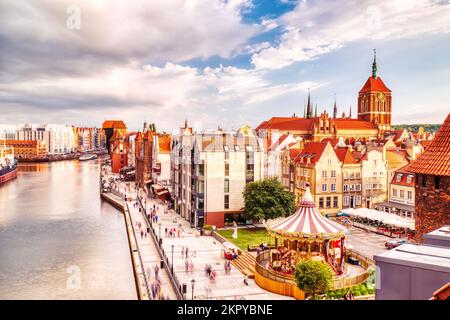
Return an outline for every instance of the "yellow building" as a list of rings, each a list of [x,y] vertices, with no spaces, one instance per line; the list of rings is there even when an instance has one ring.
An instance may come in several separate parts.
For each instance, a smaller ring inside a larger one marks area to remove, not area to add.
[[[46,155],[46,146],[45,142],[38,140],[5,140],[6,146],[14,148],[14,154],[19,157],[29,157],[42,156]]]

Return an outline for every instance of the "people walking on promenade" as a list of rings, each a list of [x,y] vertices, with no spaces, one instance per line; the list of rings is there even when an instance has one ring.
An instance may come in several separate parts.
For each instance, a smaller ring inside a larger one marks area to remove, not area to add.
[[[194,265],[192,259],[189,261],[189,271],[192,273],[194,270]]]
[[[168,235],[168,229],[166,226],[165,231],[165,236],[167,239]]]
[[[249,276],[245,275],[244,280],[245,281],[243,281],[246,286],[248,286],[248,277]]]
[[[189,255],[188,254],[189,250],[187,246],[185,249],[185,254],[187,259]]]

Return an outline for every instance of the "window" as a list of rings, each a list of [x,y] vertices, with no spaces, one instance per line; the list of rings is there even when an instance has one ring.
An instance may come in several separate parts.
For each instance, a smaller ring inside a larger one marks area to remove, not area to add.
[[[402,177],[402,174],[398,174],[396,178],[396,182],[400,182]]]
[[[335,196],[333,198],[333,206],[334,208],[338,208],[338,198],[339,197]]]
[[[326,208],[330,208],[331,206],[331,197],[326,197]]]
[[[366,184],[366,189],[369,190],[371,189],[371,184],[369,183]]]
[[[378,189],[378,184],[373,184],[373,190],[374,190]]]
[[[440,189],[440,178],[439,176],[435,176],[434,179],[434,188],[436,189]]]
[[[229,160],[229,152],[227,151],[225,151],[225,160]]]
[[[412,182],[412,178],[413,176],[412,175],[408,175],[407,178],[407,183],[411,183]]]
[[[356,195],[356,205],[361,205],[361,196],[360,195]]]
[[[348,185],[346,184],[343,185],[343,190],[344,192],[348,191]]]
[[[398,189],[394,188],[392,190],[392,195],[395,197],[397,197],[397,190]]]
[[[229,164],[227,164],[229,163],[225,164],[225,176],[229,176]]]
[[[381,177],[385,176],[384,175],[384,174],[381,170],[379,173],[380,178]]]
[[[377,172],[373,172],[373,177],[377,177]]]
[[[356,191],[361,191],[361,184],[356,184],[355,187]]]
[[[331,165],[332,164],[332,160],[330,159],[327,160],[328,165]]]
[[[322,171],[322,178],[327,178],[327,171]]]
[[[333,170],[331,172],[331,178],[336,178],[336,172],[337,171]]]
[[[324,208],[324,199],[325,198],[321,197],[319,199],[319,208],[322,208],[320,209]]]
[[[403,198],[404,198],[405,194],[404,196],[404,190],[400,190],[400,197]]]
[[[327,190],[327,184],[322,184],[322,192],[326,192]]]
[[[331,184],[331,192],[336,192],[336,184]]]
[[[358,179],[360,178],[360,174],[358,171],[355,176],[356,176],[357,180]]]
[[[229,195],[225,195],[224,198],[224,209],[229,209]]]
[[[224,182],[224,192],[227,193],[229,192],[229,179],[225,179]]]
[[[408,191],[407,194],[407,196],[408,200],[412,200],[412,191]]]
[[[343,199],[343,204],[344,206],[348,206],[348,202],[349,198],[348,196],[344,196]]]

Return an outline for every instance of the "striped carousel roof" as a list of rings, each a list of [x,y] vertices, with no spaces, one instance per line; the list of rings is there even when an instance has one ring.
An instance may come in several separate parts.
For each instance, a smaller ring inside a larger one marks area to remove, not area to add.
[[[295,234],[305,236],[309,236],[337,234],[348,233],[348,230],[343,226],[322,216],[317,210],[316,206],[309,189],[307,188],[304,196],[300,203],[300,205],[296,212],[288,217],[274,220],[268,221],[267,225],[267,229],[272,232],[283,234]]]

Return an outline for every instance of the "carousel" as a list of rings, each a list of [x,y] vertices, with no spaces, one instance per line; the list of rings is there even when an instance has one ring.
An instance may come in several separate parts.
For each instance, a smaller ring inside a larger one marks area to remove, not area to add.
[[[267,232],[275,238],[275,249],[270,250],[269,260],[266,267],[272,271],[284,276],[293,276],[296,267],[299,262],[312,259],[327,262],[333,269],[337,277],[346,274],[345,251],[345,235],[349,232],[345,227],[324,217],[317,211],[316,206],[308,187],[304,196],[300,203],[299,207],[295,213],[287,217],[271,220],[266,223]]]

